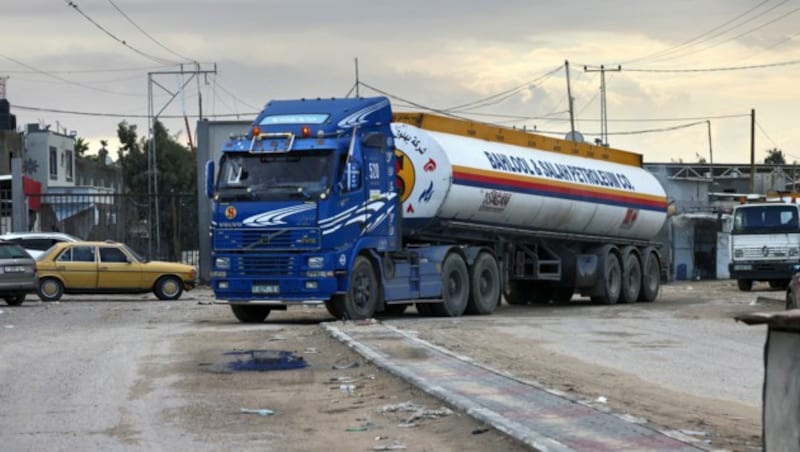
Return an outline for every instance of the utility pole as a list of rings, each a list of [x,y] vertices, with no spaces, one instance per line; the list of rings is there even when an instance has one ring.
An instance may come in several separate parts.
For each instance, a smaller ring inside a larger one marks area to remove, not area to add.
[[[359,85],[360,85],[359,77],[359,73],[358,58],[355,58],[354,65],[355,63],[355,90],[356,98],[360,97]]]
[[[185,69],[182,63],[179,71],[168,71],[148,72],[148,112],[149,134],[148,165],[148,197],[150,201],[148,205],[148,225],[149,229],[148,240],[148,258],[153,259],[153,237],[155,234],[155,250],[160,253],[160,226],[158,194],[158,179],[157,146],[155,136],[155,125],[158,118],[177,96],[183,94],[185,88],[193,79],[201,75],[216,74],[217,70],[215,62],[213,68],[203,69],[200,63],[195,63],[193,69]],[[181,76],[181,83],[176,91],[171,90],[157,80],[164,76]],[[156,113],[153,90],[155,86],[170,95],[161,108]]]
[[[708,132],[709,153],[710,173],[710,183],[711,189],[713,192],[714,174],[713,159],[712,140],[710,120],[707,120]]]
[[[751,123],[750,158],[751,162],[750,175],[750,194],[755,193],[755,109],[751,109]]]
[[[568,98],[568,102],[570,121],[570,132],[569,136],[572,141],[575,141],[575,134],[574,113],[573,98],[571,92],[570,72],[569,68],[569,64],[568,60],[565,60],[565,67],[567,87]]]
[[[603,146],[608,146],[607,110],[606,101],[606,89],[605,74],[607,71],[620,72],[622,67],[618,64],[616,68],[607,69],[603,64],[598,68],[592,68],[588,66],[584,66],[585,72],[601,72],[601,142]]]

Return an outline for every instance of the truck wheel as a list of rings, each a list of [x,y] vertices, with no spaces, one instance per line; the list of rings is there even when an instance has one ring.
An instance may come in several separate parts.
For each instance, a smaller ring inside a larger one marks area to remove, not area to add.
[[[339,307],[343,305],[343,301],[339,300],[344,297],[341,295],[333,295],[331,299],[325,302],[325,306],[328,312],[337,320],[342,318],[342,313]]]
[[[507,303],[511,305],[527,305],[529,297],[528,290],[530,285],[522,281],[509,281],[503,294],[504,297]]]
[[[633,252],[629,252],[624,259],[622,275],[622,289],[620,299],[621,303],[631,303],[636,302],[639,297],[642,286],[642,269],[638,257]]]
[[[450,253],[445,259],[442,266],[442,297],[444,301],[440,303],[432,304],[431,308],[436,315],[441,316],[456,317],[462,315],[466,308],[469,297],[469,278],[466,265],[462,257],[458,254],[454,253]]]
[[[349,288],[347,294],[340,301],[340,307],[338,308],[346,319],[355,320],[370,318],[374,316],[378,301],[379,290],[378,281],[372,264],[370,260],[363,256],[358,256],[355,261],[351,272]]]
[[[230,306],[233,313],[238,320],[243,323],[262,323],[268,316],[271,310],[270,306],[258,305],[238,305],[232,304]]]
[[[22,304],[26,298],[26,292],[21,292],[15,294],[4,297],[4,299],[9,306],[18,306]]]
[[[737,280],[737,284],[740,291],[751,291],[753,284],[753,280],[741,279]]]
[[[482,252],[477,257],[471,269],[470,280],[470,290],[469,299],[467,303],[466,312],[470,314],[486,315],[492,313],[497,305],[500,294],[500,284],[499,271],[496,260],[490,253]]]
[[[619,258],[616,253],[610,251],[606,253],[604,267],[602,276],[603,278],[603,295],[592,297],[592,300],[604,304],[615,304],[619,300],[622,289],[622,270]]]
[[[661,277],[661,267],[656,252],[648,251],[643,254],[644,258],[644,262],[642,268],[642,286],[638,297],[638,301],[643,302],[651,302],[656,299],[660,289]]]

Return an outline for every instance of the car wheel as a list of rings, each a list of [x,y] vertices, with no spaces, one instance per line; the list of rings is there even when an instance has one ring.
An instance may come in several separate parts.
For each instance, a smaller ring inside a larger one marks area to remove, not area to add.
[[[9,306],[17,306],[21,305],[24,301],[26,297],[26,293],[22,292],[24,293],[19,293],[12,295],[4,297],[4,299]]]
[[[179,298],[184,290],[181,282],[177,277],[171,276],[162,276],[156,283],[154,290],[155,295],[161,300],[175,300]]]
[[[58,301],[62,296],[64,292],[64,285],[60,280],[51,277],[41,278],[37,287],[37,294],[42,301],[47,301],[51,302]]]

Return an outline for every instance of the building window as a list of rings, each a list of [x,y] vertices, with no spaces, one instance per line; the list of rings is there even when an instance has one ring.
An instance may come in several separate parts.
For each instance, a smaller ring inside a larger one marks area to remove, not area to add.
[[[65,153],[65,173],[67,181],[73,181],[73,150],[66,150]]]
[[[49,171],[50,179],[58,179],[58,163],[57,148],[53,146],[49,146]]]

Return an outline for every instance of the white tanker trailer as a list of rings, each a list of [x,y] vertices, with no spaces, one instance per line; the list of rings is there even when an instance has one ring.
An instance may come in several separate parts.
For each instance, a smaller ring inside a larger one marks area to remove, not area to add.
[[[660,288],[662,262],[656,237],[665,222],[667,207],[664,189],[642,166],[641,155],[484,124],[421,113],[394,113],[386,97],[273,101],[264,108],[248,134],[225,142],[215,183],[213,161],[207,167],[207,194],[213,199],[211,284],[218,301],[230,304],[236,317],[245,322],[262,322],[270,311],[298,303],[322,303],[338,318],[367,318],[378,312],[400,313],[413,303],[420,313],[447,316],[492,313],[503,297],[512,304],[569,300],[576,292],[602,303],[653,301]]]
[[[461,243],[468,255],[477,255],[476,245],[491,248],[492,259],[496,262],[506,300],[512,304],[569,300],[576,291],[602,303],[653,301],[659,291],[662,263],[659,244],[652,241],[664,225],[667,209],[665,191],[656,178],[641,167],[641,156],[637,154],[426,114],[396,114],[392,125],[400,177],[404,241],[410,244]]]

